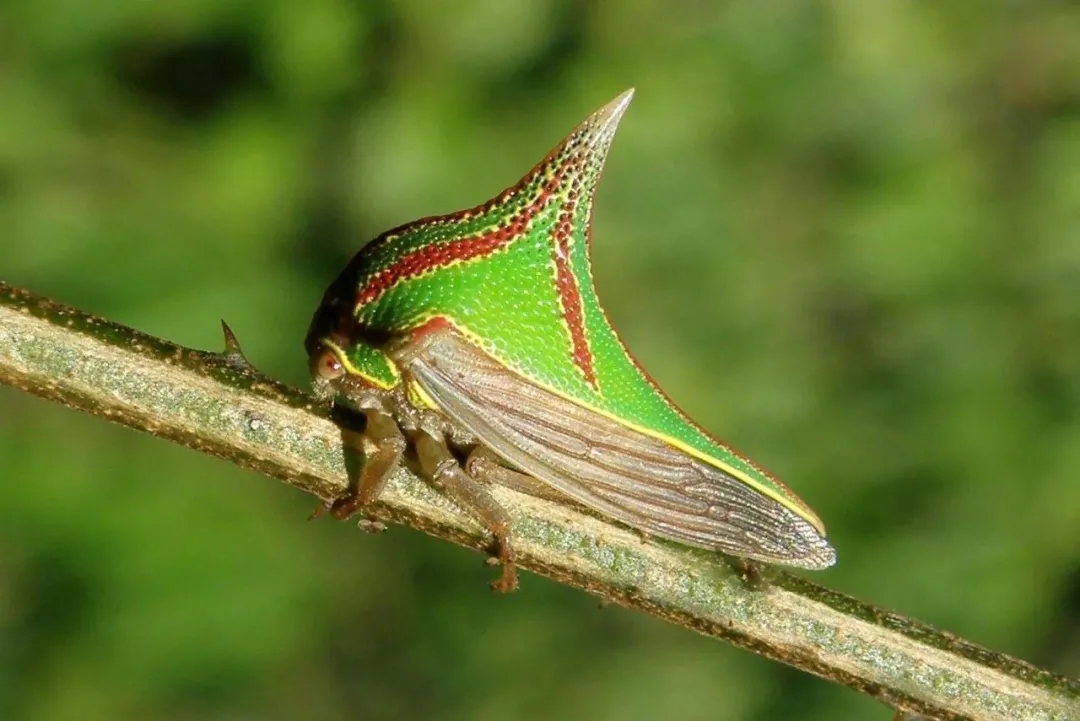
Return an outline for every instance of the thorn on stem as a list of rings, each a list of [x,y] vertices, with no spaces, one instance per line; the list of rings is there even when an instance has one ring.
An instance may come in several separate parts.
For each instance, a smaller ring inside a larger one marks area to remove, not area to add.
[[[258,372],[246,357],[235,334],[223,318],[221,323],[224,339],[224,349],[220,355],[224,360],[237,369]]]

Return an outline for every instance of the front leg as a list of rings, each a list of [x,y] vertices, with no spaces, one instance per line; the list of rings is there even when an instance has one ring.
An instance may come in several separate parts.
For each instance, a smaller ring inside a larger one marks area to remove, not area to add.
[[[344,520],[368,506],[378,498],[389,479],[391,473],[400,461],[407,445],[406,440],[393,417],[384,411],[376,409],[364,411],[367,425],[363,434],[348,430],[342,431],[345,442],[360,451],[365,438],[375,444],[376,450],[365,462],[355,486],[349,495],[334,500],[329,506],[330,513],[339,520]]]
[[[497,503],[480,483],[465,471],[450,451],[441,435],[437,436],[427,431],[421,430],[416,434],[415,443],[418,458],[422,472],[431,480],[432,484],[476,517],[495,538],[494,556],[502,563],[502,576],[491,584],[492,589],[503,593],[517,589],[518,583],[511,542],[509,518],[504,508]]]

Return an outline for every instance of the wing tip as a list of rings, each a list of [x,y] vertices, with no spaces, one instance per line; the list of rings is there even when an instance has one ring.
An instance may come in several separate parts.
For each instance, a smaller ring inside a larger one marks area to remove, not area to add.
[[[821,545],[790,564],[797,567],[812,570],[825,570],[835,565],[837,558],[835,549],[822,538]]]
[[[835,550],[824,536],[810,523],[800,518],[796,524],[795,531],[799,540],[792,544],[797,552],[782,562],[786,565],[813,570],[822,570],[832,567],[836,563],[837,555]]]

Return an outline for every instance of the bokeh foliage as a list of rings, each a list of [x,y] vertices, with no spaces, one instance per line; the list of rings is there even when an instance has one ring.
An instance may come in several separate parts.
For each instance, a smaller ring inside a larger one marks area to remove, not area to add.
[[[190,346],[219,347],[218,318],[228,318],[255,363],[286,381],[304,384],[303,331],[325,285],[361,242],[397,222],[478,203],[518,177],[583,116],[630,84],[639,89],[612,151],[595,218],[595,274],[614,321],[647,367],[694,417],[781,474],[825,517],[841,561],[823,582],[1070,675],[1080,674],[1080,9],[1068,1],[607,2],[191,0],[185,2],[9,0],[0,6],[0,273],[6,280]],[[214,460],[0,388],[0,719],[362,719],[886,719],[864,697],[620,609],[596,610],[590,598],[529,576],[513,598],[490,597],[479,557],[397,528],[375,539],[341,524],[303,522],[312,500]]]

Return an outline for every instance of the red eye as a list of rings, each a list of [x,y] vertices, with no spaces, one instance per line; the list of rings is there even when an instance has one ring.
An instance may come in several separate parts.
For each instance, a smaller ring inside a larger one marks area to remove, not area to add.
[[[315,363],[315,369],[318,375],[323,379],[332,380],[338,378],[344,373],[344,369],[337,357],[333,352],[327,349],[321,352]]]

